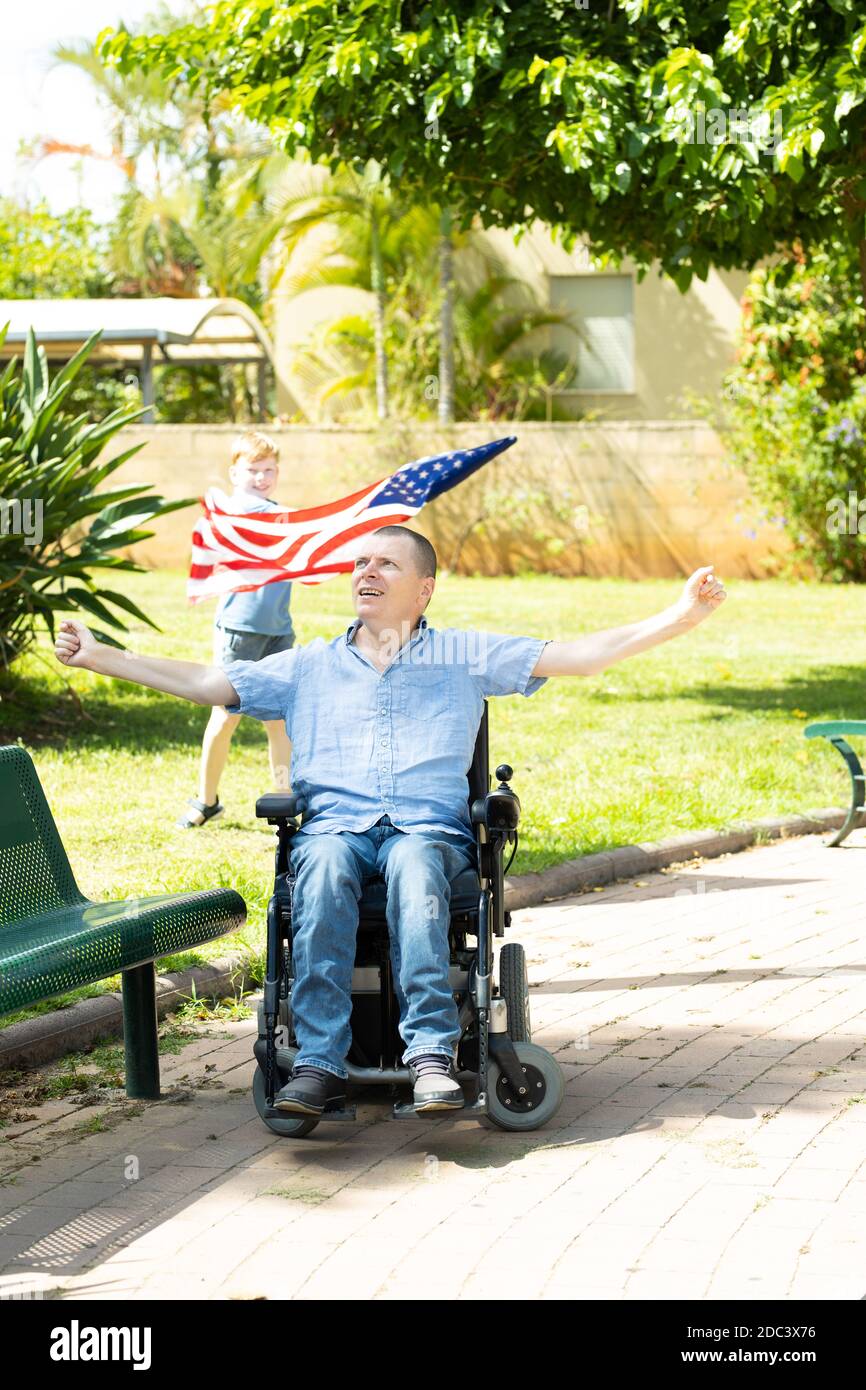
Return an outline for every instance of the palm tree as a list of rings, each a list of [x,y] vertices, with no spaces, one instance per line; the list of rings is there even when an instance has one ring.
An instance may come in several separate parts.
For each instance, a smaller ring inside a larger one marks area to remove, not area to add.
[[[450,210],[445,207],[440,216],[439,261],[440,267],[439,346],[439,385],[438,418],[442,424],[451,424],[454,419],[455,379],[454,360],[454,248]]]
[[[58,63],[74,66],[89,78],[108,117],[110,150],[105,152],[47,135],[33,151],[38,158],[64,153],[112,161],[126,173],[129,184],[123,197],[112,248],[112,260],[123,293],[195,296],[203,278],[217,295],[232,293],[249,300],[255,274],[250,275],[245,242],[252,234],[254,217],[236,212],[227,193],[239,194],[238,170],[255,184],[255,170],[274,153],[271,142],[263,133],[232,114],[227,98],[211,100],[171,85],[168,79],[155,71],[119,77],[115,70],[104,65],[94,42],[58,45],[53,54]],[[168,32],[204,13],[203,7],[192,2],[182,14],[161,5],[142,26],[142,32]]]
[[[567,354],[547,347],[545,330],[556,326],[581,336],[568,315],[540,303],[527,284],[504,272],[496,259],[484,257],[485,271],[482,281],[464,285],[455,308],[455,334],[459,387],[457,404],[464,419],[479,412],[486,418],[524,418],[535,397],[546,396],[545,414],[549,411],[552,392],[569,385],[576,367]]]
[[[261,219],[252,208],[239,213],[225,195],[223,182],[210,191],[193,179],[182,174],[167,189],[149,193],[134,188],[123,202],[113,233],[109,256],[121,293],[187,297],[197,295],[203,287],[218,297],[239,297],[258,310],[262,299],[261,288],[249,271],[248,243],[257,233]]]
[[[275,160],[271,169],[262,169],[268,217],[249,245],[249,269],[268,249],[274,253],[273,284],[280,283],[290,295],[326,285],[349,285],[369,290],[373,298],[373,342],[377,417],[382,421],[388,417],[390,409],[386,332],[388,305],[394,279],[405,262],[407,239],[412,239],[418,212],[397,199],[375,161],[368,162],[361,174],[345,167],[332,172],[319,165],[291,164]],[[317,233],[314,261],[299,269],[305,240]],[[418,257],[429,256],[429,243],[416,243],[413,248]]]
[[[456,377],[454,414],[463,419],[513,417],[569,418],[555,401],[555,393],[568,385],[575,372],[568,354],[549,348],[546,329],[562,326],[575,332],[567,317],[539,302],[525,284],[508,275],[483,240],[471,233],[453,234],[453,293],[453,357]],[[401,223],[403,263],[400,269],[396,236],[389,245],[392,286],[386,323],[392,402],[400,414],[417,415],[431,399],[422,384],[434,382],[438,397],[435,413],[447,424],[442,405],[443,362],[448,351],[447,329],[441,303],[441,224],[438,210],[414,208]],[[375,386],[375,333],[369,320],[352,313],[320,325],[293,365],[293,375],[312,412],[357,419]],[[330,246],[326,256],[291,277],[290,288],[295,291],[324,283],[356,284],[364,281],[366,270],[358,272],[353,254],[338,255]],[[426,243],[426,258],[419,263],[411,248]]]

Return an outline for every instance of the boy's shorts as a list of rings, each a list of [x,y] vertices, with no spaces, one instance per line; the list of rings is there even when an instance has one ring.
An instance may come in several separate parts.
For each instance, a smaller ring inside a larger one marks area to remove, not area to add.
[[[258,661],[267,656],[290,649],[295,643],[295,633],[278,635],[262,634],[248,631],[217,627],[214,631],[214,664],[224,667],[235,661]]]

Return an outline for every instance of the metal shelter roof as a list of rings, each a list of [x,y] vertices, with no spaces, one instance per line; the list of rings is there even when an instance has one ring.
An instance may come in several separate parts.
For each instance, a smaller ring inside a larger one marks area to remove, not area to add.
[[[157,350],[155,361],[202,362],[273,362],[273,347],[263,323],[247,305],[236,299],[154,297],[150,299],[60,299],[0,300],[0,325],[10,324],[0,355],[6,359],[19,351],[31,326],[50,359],[70,357],[97,329],[102,333],[90,361],[140,362]]]

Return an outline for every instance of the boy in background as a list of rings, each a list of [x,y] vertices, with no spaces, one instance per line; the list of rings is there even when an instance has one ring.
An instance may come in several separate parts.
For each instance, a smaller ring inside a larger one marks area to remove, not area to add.
[[[291,581],[275,581],[252,591],[226,594],[219,602],[214,619],[214,663],[224,667],[235,661],[256,661],[294,646],[295,637],[290,612]],[[271,499],[279,480],[278,448],[271,438],[251,429],[238,436],[233,444],[229,477],[234,490],[230,501],[236,512],[280,511],[279,504]],[[219,781],[226,763],[232,736],[242,716],[229,714],[222,706],[214,706],[205,732],[202,747],[198,795],[176,823],[183,828],[199,828],[225,811],[218,798]],[[283,721],[265,721],[274,784],[278,789],[287,790],[291,747]]]

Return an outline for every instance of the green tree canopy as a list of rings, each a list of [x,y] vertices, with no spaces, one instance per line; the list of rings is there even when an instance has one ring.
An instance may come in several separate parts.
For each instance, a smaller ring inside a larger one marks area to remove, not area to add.
[[[153,67],[182,88],[229,97],[246,117],[269,126],[290,153],[305,147],[314,159],[380,164],[405,194],[452,208],[460,220],[519,227],[537,218],[562,230],[567,240],[586,233],[597,255],[633,258],[642,270],[656,259],[682,290],[712,266],[745,267],[797,239],[805,245],[821,243],[841,222],[866,271],[866,137],[862,104],[866,95],[866,21],[860,0],[709,0],[701,6],[681,0],[535,0],[509,5],[503,0],[350,0],[276,4],[271,0],[223,0],[206,25],[193,23],[164,35],[105,34],[102,52],[125,71]]]
[[[8,196],[0,200],[0,299],[101,297],[109,292],[109,281],[104,272],[104,251],[103,240],[88,208],[77,207],[55,214],[44,201],[25,205]]]

